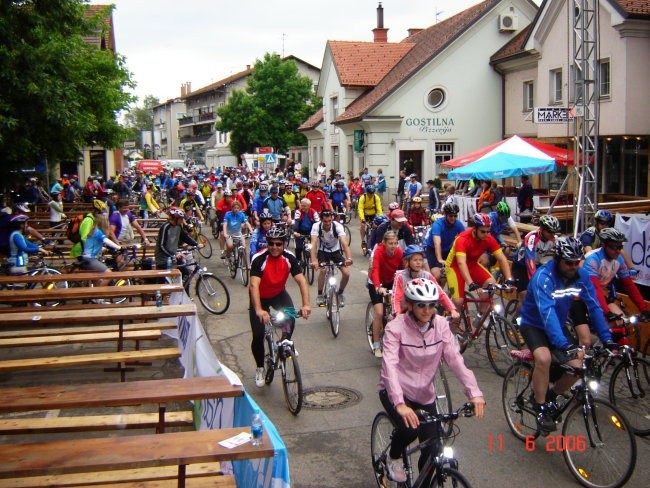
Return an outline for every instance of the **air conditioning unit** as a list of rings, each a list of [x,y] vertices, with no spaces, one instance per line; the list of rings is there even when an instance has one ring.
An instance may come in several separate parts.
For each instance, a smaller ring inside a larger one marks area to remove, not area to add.
[[[518,20],[516,15],[512,14],[503,14],[499,16],[499,32],[512,32],[518,29]]]

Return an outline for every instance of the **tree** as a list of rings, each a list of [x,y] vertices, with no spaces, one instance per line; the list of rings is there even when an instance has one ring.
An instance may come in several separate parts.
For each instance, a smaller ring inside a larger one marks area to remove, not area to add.
[[[262,61],[257,60],[252,74],[248,81],[246,91],[234,90],[226,105],[217,109],[217,113],[220,118],[215,125],[217,130],[230,132],[230,150],[233,155],[251,151],[255,146],[273,146],[277,152],[285,152],[291,146],[306,145],[306,137],[295,130],[320,107],[321,103],[312,90],[312,79],[300,74],[294,60],[283,61],[279,55],[266,53]]]
[[[124,120],[124,124],[128,132],[128,140],[136,140],[136,147],[141,150],[141,139],[140,134],[144,131],[152,132],[153,116],[153,108],[160,103],[158,98],[152,95],[146,95],[141,106],[135,106],[125,113]]]
[[[45,158],[49,160],[77,159],[80,146],[99,145],[109,148],[120,147],[127,133],[117,122],[116,114],[127,107],[133,98],[124,89],[134,85],[122,57],[108,50],[103,50],[85,41],[83,37],[94,37],[108,29],[105,21],[113,7],[109,6],[93,16],[88,15],[87,0],[6,0],[0,3],[0,130],[0,157],[3,172],[22,167],[33,167],[34,163]]]

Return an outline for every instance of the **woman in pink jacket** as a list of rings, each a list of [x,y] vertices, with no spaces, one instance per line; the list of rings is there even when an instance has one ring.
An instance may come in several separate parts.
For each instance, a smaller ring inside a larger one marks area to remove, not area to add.
[[[418,278],[407,283],[404,295],[407,312],[399,315],[386,326],[383,338],[383,357],[379,387],[379,397],[387,413],[397,425],[397,431],[392,440],[387,463],[390,478],[397,482],[407,481],[401,456],[404,449],[417,437],[422,441],[438,434],[436,424],[421,424],[414,410],[421,409],[436,414],[435,397],[433,380],[442,358],[464,386],[466,397],[475,405],[475,413],[479,418],[483,417],[485,402],[474,375],[465,365],[446,318],[436,315],[435,308],[439,299],[439,289],[432,281]],[[430,447],[422,450],[419,462],[420,470],[431,452]]]

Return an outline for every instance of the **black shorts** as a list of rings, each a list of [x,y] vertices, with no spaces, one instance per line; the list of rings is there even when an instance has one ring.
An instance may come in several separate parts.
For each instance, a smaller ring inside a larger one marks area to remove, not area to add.
[[[516,282],[517,291],[519,292],[526,291],[530,280],[529,280],[526,267],[518,264],[512,264],[511,271],[512,277]]]
[[[560,364],[566,363],[570,358],[561,350],[560,350],[551,344],[544,330],[533,326],[522,325],[520,328],[521,333],[528,347],[532,352],[541,347],[545,347],[549,349],[553,358],[553,362]],[[563,332],[568,341],[572,342],[571,336],[565,326],[563,328]]]
[[[371,302],[374,305],[378,304],[382,304],[383,302],[384,297],[378,293],[377,292],[373,284],[368,282],[367,287],[368,289]],[[392,289],[393,283],[390,283],[390,285],[381,285],[385,288],[389,290]]]
[[[317,258],[319,263],[342,263],[345,261],[341,249],[333,252],[328,252],[320,250],[317,253]]]

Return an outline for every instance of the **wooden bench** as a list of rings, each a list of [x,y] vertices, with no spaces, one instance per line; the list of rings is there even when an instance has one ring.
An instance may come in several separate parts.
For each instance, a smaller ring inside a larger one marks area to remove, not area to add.
[[[80,439],[24,444],[0,445],[0,478],[5,479],[12,478],[8,483],[13,483],[15,478],[72,473],[84,473],[111,470],[169,466],[178,466],[176,487],[186,487],[187,465],[220,461],[273,457],[274,450],[266,432],[264,432],[261,446],[256,446],[246,443],[231,449],[224,448],[219,442],[237,435],[247,430],[242,427],[225,429],[88,439]]]
[[[110,286],[59,288],[43,288],[22,290],[18,293],[14,290],[0,290],[0,303],[27,303],[50,302],[66,302],[71,300],[100,299],[140,298],[140,302],[144,305],[147,298],[155,295],[156,291],[160,291],[164,296],[174,292],[180,292],[184,290],[181,284],[146,284],[144,285]]]
[[[108,332],[119,332],[119,323],[110,325],[98,325],[86,326],[70,325],[66,327],[59,328],[49,327],[48,326],[37,329],[25,329],[19,328],[15,330],[5,331],[0,331],[0,340],[11,338],[27,338],[37,336],[50,335],[63,335],[67,334],[72,335],[92,334]],[[155,329],[162,330],[174,329],[178,326],[175,322],[159,321],[149,322],[124,324],[123,327],[124,332]]]
[[[169,421],[180,422],[187,418],[175,416],[171,419],[166,416],[166,403],[217,398],[229,398],[243,395],[243,387],[231,384],[225,376],[213,376],[140,381],[115,384],[111,383],[5,388],[0,389],[0,393],[6,400],[0,407],[0,413],[10,413],[73,408],[114,407],[158,403],[158,412],[155,416],[157,432],[164,432],[165,427],[170,425]],[[129,421],[118,415],[103,419],[99,415],[98,419],[86,420],[82,417],[71,417],[68,421],[66,417],[41,419],[25,418],[0,420],[0,433],[8,433],[13,429],[45,430],[47,424],[49,430],[69,429],[76,430],[90,430],[87,425],[94,425],[96,430],[109,427],[112,421],[113,428],[129,426]],[[144,423],[152,423],[153,419],[149,414],[133,417],[134,427],[141,428]],[[32,424],[31,420],[37,420],[40,425]]]
[[[113,342],[119,340],[119,331],[78,334],[52,334],[37,336],[5,338],[0,338],[0,348],[28,347],[41,346],[48,346],[78,343]],[[144,329],[146,330],[128,331],[124,331],[122,339],[125,341],[157,340],[161,337],[162,333],[160,329]],[[155,327],[155,323],[150,326]]]
[[[55,274],[29,276],[31,275],[9,276],[0,276],[0,285],[43,283],[59,282],[63,281],[74,282],[92,281],[102,279],[131,279],[135,280],[158,279],[164,279],[169,278],[175,283],[180,283],[181,278],[181,274],[178,269],[166,270],[159,270],[154,270],[123,271],[107,273],[89,272],[63,273],[59,275]]]

